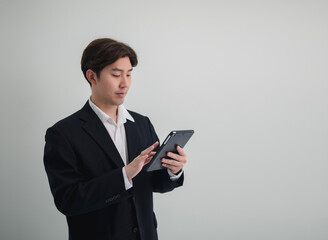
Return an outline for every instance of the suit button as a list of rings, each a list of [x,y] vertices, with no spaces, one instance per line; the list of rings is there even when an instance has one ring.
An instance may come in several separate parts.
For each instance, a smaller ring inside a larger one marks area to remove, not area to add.
[[[133,233],[137,233],[138,232],[138,228],[136,227],[133,228]]]

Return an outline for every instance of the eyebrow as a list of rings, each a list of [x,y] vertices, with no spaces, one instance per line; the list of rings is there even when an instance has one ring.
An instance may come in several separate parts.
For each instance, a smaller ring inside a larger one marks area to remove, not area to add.
[[[114,71],[123,72],[124,72],[122,69],[116,68],[114,68],[110,70]],[[127,71],[130,72],[134,69],[132,68]]]

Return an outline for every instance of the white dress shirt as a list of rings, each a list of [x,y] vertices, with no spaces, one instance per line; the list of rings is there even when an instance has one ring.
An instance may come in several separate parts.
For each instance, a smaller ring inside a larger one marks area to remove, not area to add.
[[[96,114],[104,125],[109,134],[119,153],[125,165],[129,164],[128,163],[128,158],[127,143],[125,129],[124,124],[129,120],[135,122],[133,118],[123,105],[118,106],[117,123],[109,116],[100,109],[89,99],[89,104],[92,109]],[[132,181],[129,181],[126,174],[125,167],[123,167],[122,170],[126,191],[133,186]],[[174,175],[168,168],[168,173],[172,181],[177,181],[182,173],[181,171],[178,175]]]

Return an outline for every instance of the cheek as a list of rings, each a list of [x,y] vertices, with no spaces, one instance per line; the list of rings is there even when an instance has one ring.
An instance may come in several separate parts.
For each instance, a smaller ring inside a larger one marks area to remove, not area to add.
[[[108,84],[104,84],[102,87],[103,90],[107,92],[109,92],[116,91],[114,90],[118,87],[114,85],[116,84],[111,83],[107,83]]]

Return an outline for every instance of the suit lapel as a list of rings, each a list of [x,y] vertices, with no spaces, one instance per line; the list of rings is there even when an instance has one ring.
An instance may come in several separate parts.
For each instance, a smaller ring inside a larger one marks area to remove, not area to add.
[[[128,158],[129,164],[138,154],[139,156],[140,152],[138,152],[137,143],[139,142],[137,130],[134,122],[127,120],[128,121],[124,124],[125,128],[126,135],[127,141],[128,154]]]
[[[98,117],[93,111],[89,105],[88,101],[83,108],[81,110],[80,119],[84,121],[86,121],[85,122],[82,127],[94,140],[103,150],[108,156],[117,166],[118,167],[124,167],[124,163],[116,147],[106,129],[101,121]]]

